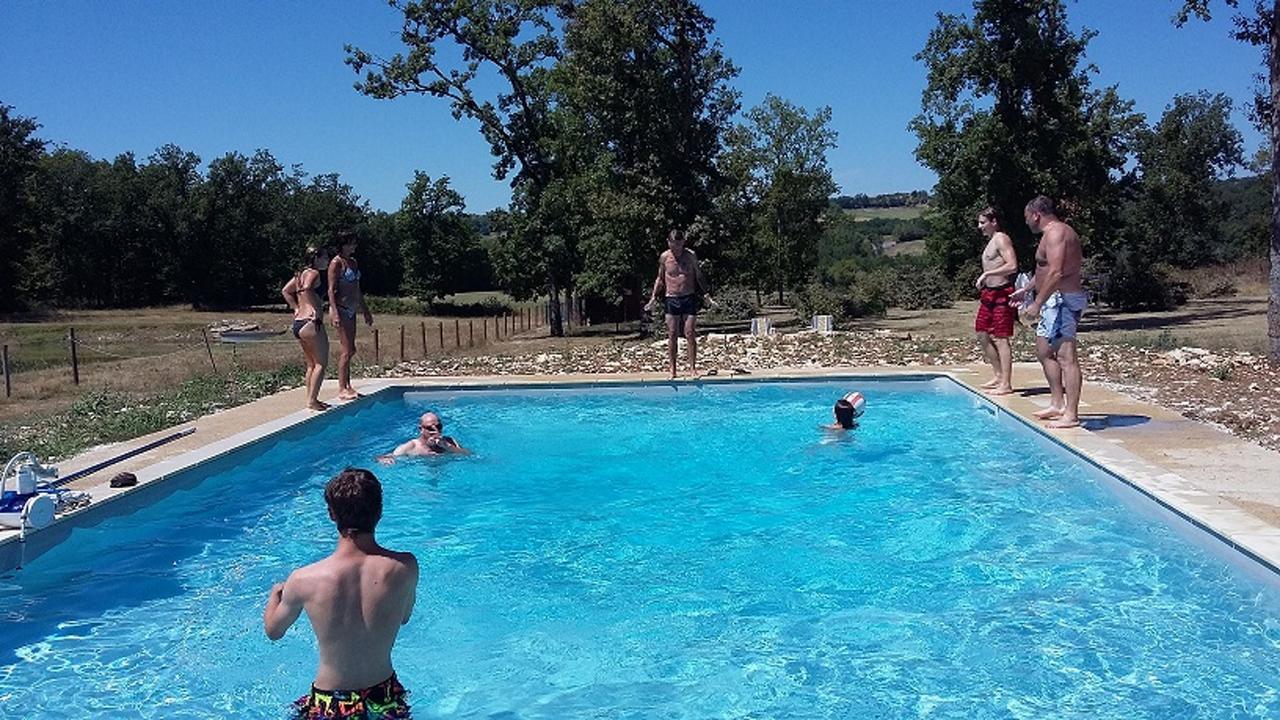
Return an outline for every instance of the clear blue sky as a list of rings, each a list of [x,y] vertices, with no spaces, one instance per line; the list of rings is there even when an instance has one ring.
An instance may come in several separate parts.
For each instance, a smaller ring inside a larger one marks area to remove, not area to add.
[[[299,164],[310,174],[336,172],[377,208],[396,209],[415,169],[450,177],[474,213],[506,204],[508,187],[492,179],[489,150],[471,121],[454,122],[444,101],[423,97],[376,102],[353,91],[354,74],[342,63],[344,42],[386,52],[396,47],[397,15],[381,1],[253,2],[234,0],[215,2],[0,0],[0,100],[42,123],[41,137],[106,158],[131,150],[142,159],[163,143],[175,143],[207,160],[233,150],[248,154],[265,147],[286,165]],[[925,70],[912,58],[923,46],[937,11],[966,12],[972,6],[958,0],[776,0],[708,0],[704,5],[730,58],[743,70],[737,82],[745,109],[773,92],[809,108],[830,104],[840,144],[829,160],[842,193],[877,193],[931,187],[936,178],[913,159],[915,140],[905,126],[918,111]],[[1221,3],[1214,22],[1175,29],[1168,20],[1181,0],[1087,0],[1067,3],[1074,26],[1099,30],[1088,57],[1100,70],[1096,84],[1114,84],[1150,118],[1157,118],[1174,94],[1202,89],[1226,93],[1237,101],[1236,124],[1245,135],[1248,153],[1261,146],[1262,138],[1248,123],[1243,110],[1260,66],[1260,52],[1228,38],[1230,20]]]

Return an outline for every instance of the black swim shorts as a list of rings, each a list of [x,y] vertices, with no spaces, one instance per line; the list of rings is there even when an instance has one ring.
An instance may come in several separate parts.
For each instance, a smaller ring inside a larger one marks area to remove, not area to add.
[[[672,316],[690,316],[698,314],[698,301],[696,295],[690,294],[689,295],[673,296],[667,296],[665,299],[665,314]]]

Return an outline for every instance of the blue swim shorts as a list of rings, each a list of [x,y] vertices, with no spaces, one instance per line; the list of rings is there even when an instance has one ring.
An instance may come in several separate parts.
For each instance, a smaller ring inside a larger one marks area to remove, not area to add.
[[[1052,344],[1065,340],[1072,340],[1076,338],[1079,320],[1087,305],[1087,294],[1083,292],[1073,293],[1054,292],[1046,301],[1042,308],[1036,331],[1037,337],[1044,337]]]

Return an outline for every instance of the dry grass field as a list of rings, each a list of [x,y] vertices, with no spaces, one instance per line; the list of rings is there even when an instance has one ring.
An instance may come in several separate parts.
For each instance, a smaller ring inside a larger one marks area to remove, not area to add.
[[[192,377],[213,372],[214,363],[221,374],[233,369],[266,370],[302,363],[301,350],[287,330],[292,316],[282,308],[237,312],[202,312],[179,306],[131,310],[69,311],[38,322],[0,323],[0,343],[8,345],[12,374],[12,397],[0,397],[0,423],[64,409],[87,390],[129,393],[150,392],[175,386]],[[546,332],[542,327],[527,328],[529,313],[522,320],[489,318],[448,318],[400,315],[375,315],[378,347],[372,329],[360,324],[357,336],[358,352],[354,372],[369,373],[401,359],[401,328],[404,327],[404,358],[422,358],[425,352],[432,355],[492,351],[515,335]],[[275,334],[258,343],[221,343],[218,334],[207,329],[228,323],[247,324]],[[75,328],[81,385],[73,384],[68,330]],[[330,331],[331,353],[336,354],[337,336]],[[210,343],[207,349],[202,331],[207,331]],[[531,310],[533,305],[523,305],[521,311]]]

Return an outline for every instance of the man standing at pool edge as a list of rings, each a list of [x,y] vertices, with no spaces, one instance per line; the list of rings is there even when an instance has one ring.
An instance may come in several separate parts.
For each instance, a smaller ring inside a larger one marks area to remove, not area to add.
[[[681,229],[672,229],[667,236],[668,250],[660,253],[658,274],[655,280],[650,300],[645,307],[646,312],[650,310],[658,303],[658,294],[661,290],[664,295],[664,310],[668,334],[668,350],[671,378],[677,378],[678,339],[683,335],[686,339],[690,373],[697,377],[697,362],[696,316],[703,301],[712,306],[716,304],[710,294],[705,278],[702,274],[696,254],[685,246],[686,238]]]
[[[378,480],[369,470],[348,468],[328,482],[324,493],[329,515],[340,532],[336,550],[328,557],[292,572],[286,581],[272,587],[264,614],[264,629],[269,639],[279,640],[305,609],[317,639],[320,660],[311,691],[294,703],[294,718],[355,718],[373,720],[410,717],[406,691],[395,676],[390,655],[400,626],[408,622],[414,605],[419,572],[417,561],[413,554],[391,551],[377,544],[373,531],[382,514],[382,489]]]
[[[1035,253],[1036,271],[1029,285],[1011,294],[1010,303],[1020,303],[1027,293],[1034,292],[1034,299],[1024,310],[1028,318],[1039,316],[1036,332],[1037,352],[1051,393],[1050,406],[1033,414],[1036,418],[1049,421],[1047,428],[1072,428],[1080,425],[1078,410],[1082,388],[1082,372],[1078,362],[1077,328],[1088,298],[1082,286],[1082,250],[1079,236],[1073,228],[1058,218],[1054,202],[1048,197],[1038,196],[1025,205],[1024,218],[1030,230],[1042,235]]]

